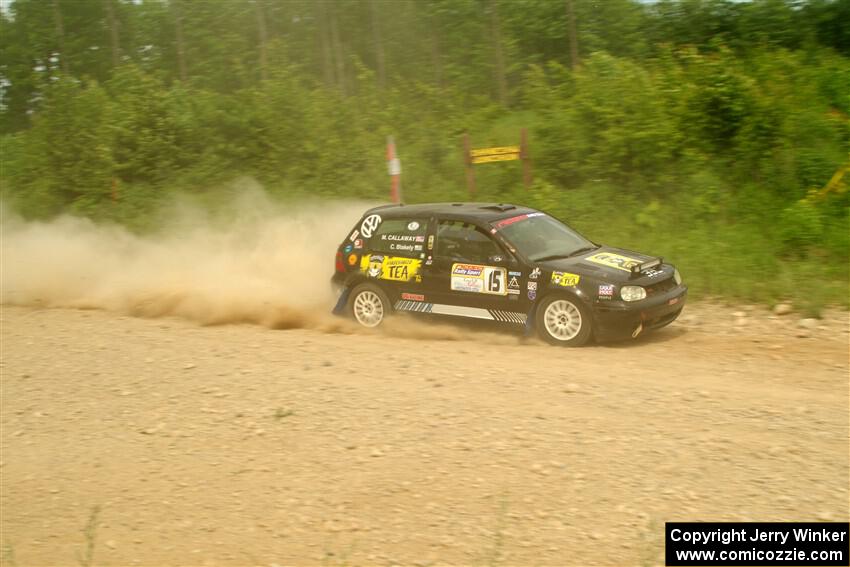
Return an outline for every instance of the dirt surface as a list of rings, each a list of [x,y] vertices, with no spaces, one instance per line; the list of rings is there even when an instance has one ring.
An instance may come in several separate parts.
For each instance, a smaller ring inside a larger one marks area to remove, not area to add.
[[[801,321],[795,314],[777,316],[755,308],[693,305],[678,324],[632,343],[562,350],[510,335],[441,327],[405,333],[414,324],[401,319],[390,333],[332,332],[300,329],[280,331],[252,325],[201,326],[181,319],[139,319],[98,311],[4,307],[2,311],[2,556],[4,565],[650,565],[663,564],[664,521],[848,521],[848,313],[835,311],[822,320]]]

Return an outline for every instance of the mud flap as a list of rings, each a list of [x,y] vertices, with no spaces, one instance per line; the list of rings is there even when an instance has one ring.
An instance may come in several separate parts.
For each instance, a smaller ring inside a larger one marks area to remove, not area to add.
[[[537,309],[536,308],[536,302],[532,307],[527,316],[524,329],[524,338],[532,338],[535,334],[535,317]]]
[[[333,308],[332,313],[335,315],[341,316],[345,314],[345,309],[350,295],[351,289],[347,287],[341,293],[335,307]]]

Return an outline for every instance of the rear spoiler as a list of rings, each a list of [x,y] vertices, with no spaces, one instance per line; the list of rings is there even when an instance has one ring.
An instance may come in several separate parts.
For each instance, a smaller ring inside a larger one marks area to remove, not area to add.
[[[663,259],[659,257],[654,259],[646,261],[642,263],[634,265],[630,268],[631,274],[632,277],[636,277],[641,273],[647,270],[655,268],[659,266],[663,263]]]
[[[391,204],[386,204],[373,207],[364,212],[364,216],[368,216],[368,214],[381,210],[396,207],[403,207],[405,203],[389,203]]]

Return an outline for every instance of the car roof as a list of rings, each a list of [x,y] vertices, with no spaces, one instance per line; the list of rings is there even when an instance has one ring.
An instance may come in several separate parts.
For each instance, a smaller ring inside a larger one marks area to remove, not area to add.
[[[535,212],[537,210],[528,207],[504,203],[444,202],[446,203],[431,203],[410,205],[400,204],[392,204],[375,207],[365,212],[364,216],[376,213],[381,215],[385,219],[389,219],[415,217],[420,218],[433,215],[454,220],[463,220],[473,222],[488,222]]]

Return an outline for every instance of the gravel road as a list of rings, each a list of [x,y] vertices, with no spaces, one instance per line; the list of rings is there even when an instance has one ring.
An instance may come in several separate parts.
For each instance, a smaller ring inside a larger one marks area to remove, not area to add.
[[[430,327],[425,332],[405,333],[411,323],[397,320],[394,333],[355,333],[346,325],[320,330],[275,330],[253,325],[202,326],[176,318],[139,319],[96,310],[2,308],[2,483],[2,558],[5,565],[662,565],[664,521],[848,521],[848,337],[848,312],[832,312],[824,320],[800,322],[793,314],[777,316],[755,308],[693,305],[679,324],[632,343],[562,350],[508,334]]]

